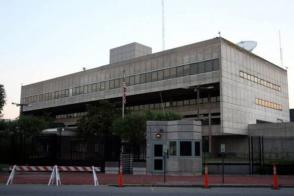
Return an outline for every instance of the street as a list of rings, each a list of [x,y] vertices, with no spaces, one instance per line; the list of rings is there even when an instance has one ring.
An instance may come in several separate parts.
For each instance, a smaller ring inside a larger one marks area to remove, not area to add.
[[[269,188],[211,188],[207,189],[199,188],[180,188],[158,187],[125,187],[121,188],[105,186],[93,187],[95,186],[65,186],[55,187],[53,186],[49,187],[45,185],[16,185],[8,186],[0,185],[0,195],[2,196],[6,195],[15,196],[35,196],[39,195],[46,196],[54,196],[58,195],[71,196],[109,195],[113,196],[130,195],[136,195],[145,196],[154,195],[158,196],[167,195],[206,195],[226,195],[243,196],[248,195],[252,196],[259,195],[263,196],[278,195],[285,196],[289,195],[294,195],[294,188],[282,188],[279,190],[273,190]]]

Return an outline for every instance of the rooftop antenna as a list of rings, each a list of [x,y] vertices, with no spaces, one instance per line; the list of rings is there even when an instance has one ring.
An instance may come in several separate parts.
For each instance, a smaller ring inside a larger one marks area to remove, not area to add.
[[[281,67],[283,67],[283,53],[282,49],[281,36],[280,29],[279,31],[279,40],[280,54],[280,59]]]
[[[162,50],[165,50],[165,24],[164,9],[164,0],[162,0]]]
[[[219,37],[221,37],[221,31],[219,31],[218,34]]]

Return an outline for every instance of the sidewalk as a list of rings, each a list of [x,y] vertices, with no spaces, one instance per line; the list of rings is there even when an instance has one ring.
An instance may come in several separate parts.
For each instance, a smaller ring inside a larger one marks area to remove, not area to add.
[[[123,175],[123,181],[124,185],[141,186],[202,186],[203,181],[202,176],[166,176],[166,182],[164,183],[163,176],[153,175]],[[268,175],[264,176],[256,175],[252,176],[248,176],[226,175],[224,179],[226,183],[222,184],[222,175],[213,175],[209,177],[209,186],[268,186],[268,187],[272,186],[272,176]],[[61,182],[64,185],[89,185],[93,184],[93,179],[91,173],[82,173],[76,172],[74,173],[65,172],[61,173],[60,172]],[[51,173],[36,173],[38,172],[26,173],[18,172],[15,177],[14,184],[47,184]],[[101,185],[117,185],[118,176],[113,174],[97,174],[98,180]],[[294,187],[294,176],[279,176],[278,181],[280,186]],[[0,183],[5,184],[8,177],[8,173],[0,173]]]

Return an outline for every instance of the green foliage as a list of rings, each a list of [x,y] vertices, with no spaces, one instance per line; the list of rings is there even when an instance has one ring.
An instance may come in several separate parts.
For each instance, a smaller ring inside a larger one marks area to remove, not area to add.
[[[119,136],[123,139],[133,144],[138,144],[144,141],[145,140],[146,122],[150,120],[154,121],[177,120],[181,119],[180,115],[173,112],[164,112],[166,113],[160,112],[148,111],[146,112],[131,113],[127,115],[126,115],[124,119],[120,118],[115,119],[113,123],[113,128],[114,134],[115,134]]]
[[[81,137],[86,138],[88,138],[94,136],[103,137],[111,134],[112,123],[118,114],[118,112],[115,108],[114,105],[106,101],[102,101],[96,105],[89,105],[87,109],[87,115],[81,118],[78,122],[78,133]]]
[[[0,85],[0,116],[1,118],[2,111],[5,104],[6,93],[5,92],[4,86],[1,84]]]
[[[113,128],[114,134],[118,135],[119,136],[123,139],[129,142],[134,144],[138,144],[143,141],[144,141],[145,136],[146,124],[146,116],[142,113],[133,113],[126,115],[124,119],[120,118],[115,119],[113,123]]]
[[[35,136],[41,133],[41,131],[49,127],[50,121],[44,117],[28,116],[21,115],[19,119],[13,120],[8,121],[0,120],[0,131],[3,131],[3,134],[9,135],[13,134],[18,135],[22,135],[26,137],[27,138]]]
[[[16,124],[17,125],[17,129],[27,138],[28,137],[32,137],[37,135],[41,133],[41,131],[49,127],[49,122],[46,118],[42,117],[30,116],[21,115]],[[15,125],[15,124],[11,122],[10,126],[12,129]]]
[[[0,131],[2,131],[6,130],[6,122],[5,121],[0,119]]]

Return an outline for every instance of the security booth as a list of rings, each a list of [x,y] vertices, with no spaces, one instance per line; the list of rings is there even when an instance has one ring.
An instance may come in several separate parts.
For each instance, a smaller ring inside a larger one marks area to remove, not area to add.
[[[147,121],[146,140],[146,154],[147,174],[153,174],[182,175],[197,175],[201,174],[202,170],[202,164],[201,123],[200,121],[185,120],[181,120],[177,121]]]

